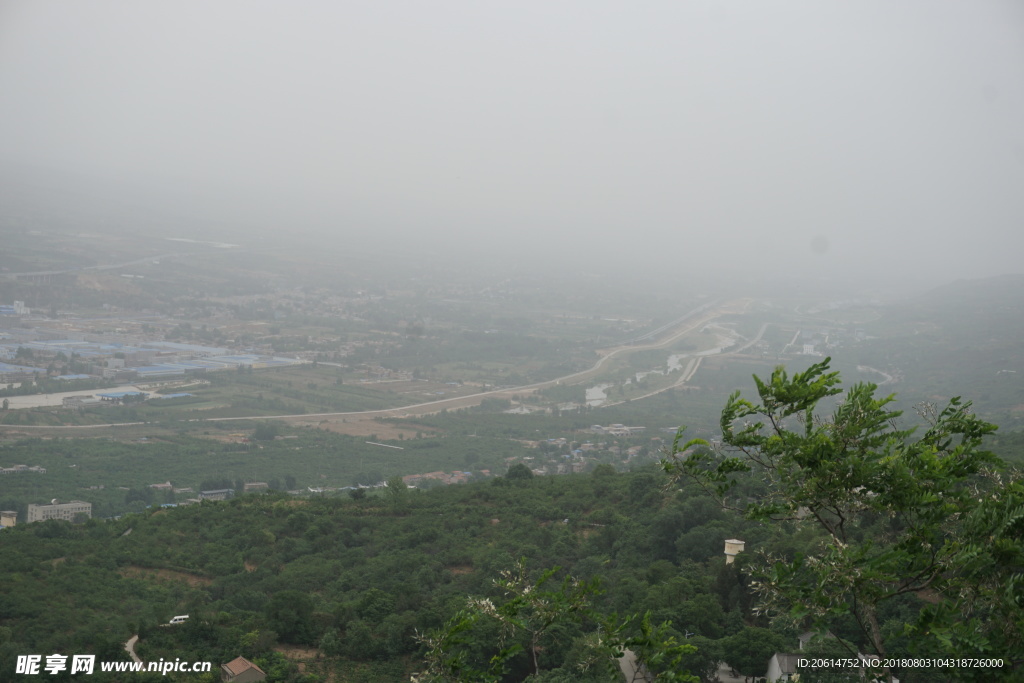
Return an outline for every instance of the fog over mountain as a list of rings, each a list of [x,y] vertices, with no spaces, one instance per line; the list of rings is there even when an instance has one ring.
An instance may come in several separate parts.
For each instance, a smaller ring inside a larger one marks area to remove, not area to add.
[[[150,206],[164,218],[144,227],[158,233],[175,221],[181,234],[215,225],[242,235],[276,235],[453,255],[463,258],[596,266],[626,275],[629,269],[678,268],[704,277],[868,279],[905,287],[1021,270],[1024,213],[1024,6],[1011,0],[826,3],[691,2],[427,3],[30,1],[0,1],[0,162],[7,177],[26,178],[50,201],[63,202],[78,179],[89,178],[88,196],[100,204]],[[27,227],[10,217],[0,230]]]

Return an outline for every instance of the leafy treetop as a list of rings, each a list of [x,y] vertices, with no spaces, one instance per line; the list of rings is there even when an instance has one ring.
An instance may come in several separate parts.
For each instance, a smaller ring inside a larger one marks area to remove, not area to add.
[[[922,610],[920,622],[906,629],[917,649],[928,654],[987,653],[1005,657],[1010,650],[1023,657],[1020,524],[1007,534],[1007,496],[1020,496],[1020,484],[1003,482],[993,473],[999,459],[982,448],[982,439],[997,428],[973,415],[970,403],[954,398],[942,409],[925,405],[920,412],[929,424],[923,433],[897,426],[901,412],[890,408],[895,396],[876,397],[877,385],[864,383],[851,386],[827,418],[817,413],[824,400],[841,393],[839,373],[830,371],[828,358],[791,377],[779,366],[767,381],[754,377],[760,401],[756,405],[734,392],[721,412],[722,448],[718,453],[699,438],[684,444],[679,434],[662,466],[674,480],[693,479],[718,498],[722,505],[742,511],[748,519],[814,525],[823,535],[820,551],[769,558],[757,575],[762,610],[825,629],[838,619],[853,617],[862,635],[861,644],[885,656],[888,641],[878,620],[880,606],[900,596],[940,595],[945,599]],[[998,589],[978,571],[980,558],[991,553],[977,544],[979,534],[999,534],[1004,540],[1002,585]],[[738,496],[736,486],[752,477],[758,494]],[[995,613],[1011,620],[1010,629],[989,620]]]

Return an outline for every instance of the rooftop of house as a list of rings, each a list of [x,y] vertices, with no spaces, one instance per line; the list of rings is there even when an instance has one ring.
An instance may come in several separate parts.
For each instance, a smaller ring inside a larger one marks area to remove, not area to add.
[[[240,656],[230,662],[222,665],[223,668],[232,676],[237,676],[251,669],[255,669],[261,673],[265,673],[259,667],[243,657]]]

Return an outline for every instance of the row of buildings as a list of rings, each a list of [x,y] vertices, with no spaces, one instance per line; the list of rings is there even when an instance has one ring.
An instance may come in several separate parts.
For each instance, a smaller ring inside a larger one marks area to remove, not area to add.
[[[272,356],[255,353],[236,353],[226,348],[161,341],[155,341],[127,344],[68,339],[20,339],[0,343],[0,361],[15,361],[0,371],[11,375],[9,382],[26,381],[38,374],[46,375],[47,371],[37,366],[60,358],[76,360],[76,367],[86,370],[87,374],[58,377],[66,379],[94,377],[117,381],[147,380],[244,367],[260,368],[284,366],[301,362],[297,359]],[[18,365],[16,361],[27,361],[34,365]]]
[[[62,520],[75,523],[82,522],[92,517],[92,503],[76,500],[61,503],[55,499],[49,504],[31,504],[27,505],[26,523],[45,521],[51,519]],[[230,499],[235,493],[234,489],[202,490],[196,498],[187,499],[182,505],[197,503],[204,501],[218,501]],[[16,525],[18,515],[16,511],[0,511],[0,527],[12,527]],[[245,492],[264,490],[268,489],[268,484],[261,482],[253,482],[245,485]],[[156,485],[151,488],[161,488],[165,485]],[[174,503],[166,505],[172,507],[178,507]],[[166,486],[170,488],[169,482]]]
[[[628,426],[618,423],[606,426],[598,425],[592,425],[589,430],[593,433],[612,436],[634,436],[643,434],[647,428],[643,426]]]
[[[92,504],[87,502],[77,500],[63,503],[54,500],[49,504],[28,504],[27,509],[27,523],[42,521],[53,519],[74,522],[82,522],[92,517]],[[0,511],[0,528],[11,527],[15,526],[17,521],[17,511]]]
[[[22,465],[15,465],[8,468],[0,467],[0,475],[8,475],[28,473],[46,474],[47,470],[40,466],[29,466],[21,464]]]
[[[28,307],[26,307],[23,301],[14,301],[12,305],[0,304],[0,316],[18,316],[29,315],[31,311]]]

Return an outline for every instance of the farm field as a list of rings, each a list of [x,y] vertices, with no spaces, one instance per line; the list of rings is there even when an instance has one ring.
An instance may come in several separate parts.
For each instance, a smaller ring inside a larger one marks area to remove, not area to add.
[[[192,396],[127,405],[92,407],[74,411],[54,405],[0,412],[0,425],[86,425],[125,422],[144,422],[159,423],[229,417],[260,417],[274,415],[378,410],[477,393],[481,387],[423,380],[370,380],[343,376],[338,368],[327,365],[304,364],[290,367],[242,372],[228,371],[206,375],[202,381],[185,387],[176,385],[162,391],[166,393],[188,393]]]

